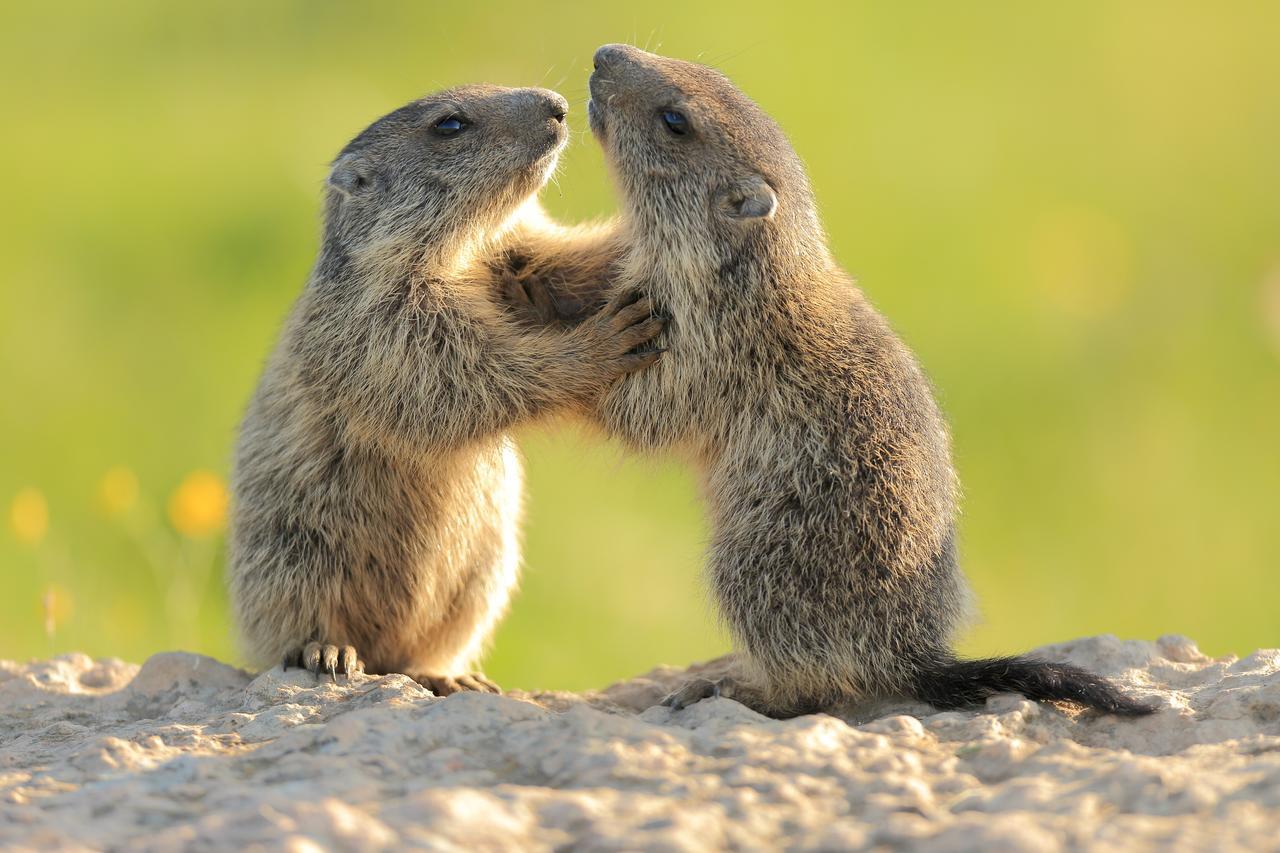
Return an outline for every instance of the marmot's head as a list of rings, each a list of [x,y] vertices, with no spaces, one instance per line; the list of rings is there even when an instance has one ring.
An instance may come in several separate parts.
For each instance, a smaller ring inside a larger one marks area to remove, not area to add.
[[[329,173],[326,212],[326,243],[336,243],[346,257],[370,250],[393,252],[419,250],[447,252],[498,227],[537,192],[548,178],[567,139],[566,100],[556,93],[542,89],[471,85],[448,90],[412,102],[375,121],[340,152]]]
[[[624,195],[624,210],[645,231],[657,230],[663,236],[715,251],[709,261],[723,263],[747,246],[776,245],[795,251],[798,243],[823,242],[804,168],[779,126],[721,73],[701,65],[659,56],[625,44],[604,45],[595,53],[588,118]]]

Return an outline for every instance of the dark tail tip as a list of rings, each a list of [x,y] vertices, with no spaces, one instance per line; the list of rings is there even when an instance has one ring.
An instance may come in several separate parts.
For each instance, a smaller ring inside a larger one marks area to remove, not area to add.
[[[1073,665],[1050,662],[1030,657],[1012,657],[972,660],[951,660],[925,667],[917,675],[914,696],[943,710],[972,707],[983,703],[987,697],[999,693],[1019,693],[1032,700],[1070,702],[1107,713],[1132,717],[1145,716],[1157,710],[1156,706],[1131,698],[1120,691],[1107,679]]]

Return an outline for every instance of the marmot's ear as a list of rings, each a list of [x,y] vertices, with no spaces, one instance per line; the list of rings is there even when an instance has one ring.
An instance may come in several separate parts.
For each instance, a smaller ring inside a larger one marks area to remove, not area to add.
[[[353,154],[348,154],[339,158],[333,165],[328,177],[328,184],[345,195],[353,195],[361,193],[369,188],[372,184],[372,176],[367,163],[360,156]]]
[[[742,220],[767,219],[773,216],[779,204],[776,194],[764,178],[758,175],[754,175],[722,190],[719,196],[720,206],[729,217]]]

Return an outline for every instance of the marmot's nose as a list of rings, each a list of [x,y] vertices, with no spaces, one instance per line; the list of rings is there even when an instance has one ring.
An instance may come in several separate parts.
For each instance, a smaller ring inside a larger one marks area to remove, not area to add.
[[[566,99],[557,93],[551,92],[548,107],[551,114],[552,118],[558,122],[563,122],[568,111],[568,103]]]
[[[540,107],[548,115],[557,122],[563,122],[568,110],[568,103],[564,97],[553,91],[545,89],[531,89],[530,91],[537,100]]]
[[[593,57],[593,64],[596,71],[615,67],[625,61],[630,53],[634,53],[637,49],[629,45],[616,43],[614,44],[607,44],[597,49]]]

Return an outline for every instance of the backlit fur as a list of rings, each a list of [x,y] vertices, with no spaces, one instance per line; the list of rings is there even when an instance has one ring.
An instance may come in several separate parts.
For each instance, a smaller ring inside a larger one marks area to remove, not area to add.
[[[566,139],[563,98],[543,90],[469,86],[414,101],[377,121],[345,147],[333,164],[325,205],[323,246],[308,284],[292,310],[245,417],[236,456],[229,586],[246,654],[259,668],[277,664],[309,643],[354,647],[368,671],[454,675],[471,669],[507,606],[518,575],[522,467],[508,430],[554,410],[587,409],[614,378],[647,363],[625,353],[658,330],[652,323],[619,329],[617,313],[564,330],[522,327],[502,303],[493,258],[505,256],[515,235],[553,234],[535,200]],[[446,138],[434,130],[441,118],[465,118],[466,130]]]

